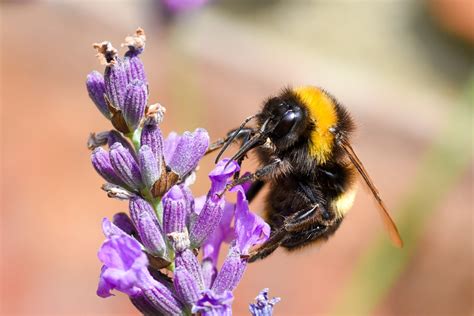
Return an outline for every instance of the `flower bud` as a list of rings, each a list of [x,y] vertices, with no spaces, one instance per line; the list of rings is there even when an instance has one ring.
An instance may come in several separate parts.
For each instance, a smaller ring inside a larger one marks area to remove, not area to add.
[[[147,99],[147,95],[146,86],[144,82],[137,79],[129,83],[126,89],[122,111],[123,116],[128,127],[130,131],[134,131],[138,126],[140,122],[144,115]]]
[[[105,93],[105,84],[103,76],[97,71],[92,71],[87,77],[86,82],[86,86],[90,97],[96,106],[99,110],[106,118],[110,119],[111,115],[109,111],[104,97]]]
[[[165,256],[166,246],[163,236],[162,231],[157,218],[151,205],[146,201],[139,197],[130,199],[129,207],[132,220],[137,230],[143,244],[150,253],[157,256]]]
[[[121,186],[126,186],[124,182],[117,175],[113,167],[109,157],[109,153],[102,148],[98,147],[92,152],[91,159],[93,166],[98,173],[108,182]]]
[[[161,164],[159,164],[156,158],[151,149],[148,145],[142,145],[139,151],[139,160],[140,170],[142,175],[142,179],[145,186],[150,189],[156,181],[160,178],[161,170]]]
[[[221,268],[213,284],[212,289],[215,293],[223,293],[228,290],[229,291],[233,291],[239,282],[245,270],[247,263],[241,259],[240,253],[231,248],[228,255]]]
[[[138,164],[128,149],[124,148],[122,144],[116,143],[111,146],[109,155],[110,157],[110,161],[116,174],[120,177],[121,180],[131,188],[138,190],[143,187],[139,165]]]
[[[174,273],[174,287],[180,299],[184,302],[189,306],[191,306],[198,300],[199,296],[199,289],[198,285],[193,277],[185,268],[180,266],[181,267],[177,267]]]
[[[162,160],[163,152],[163,139],[161,131],[157,123],[152,120],[150,121],[147,120],[144,125],[141,136],[141,145],[148,145],[151,149],[158,161]]]
[[[107,65],[105,71],[104,75],[105,89],[107,96],[109,100],[116,109],[123,109],[124,100],[127,84],[126,73],[121,60],[117,59],[114,63]]]
[[[163,226],[165,234],[167,235],[173,232],[183,232],[186,228],[186,218],[187,216],[186,201],[180,187],[175,185],[168,192],[163,198]]]

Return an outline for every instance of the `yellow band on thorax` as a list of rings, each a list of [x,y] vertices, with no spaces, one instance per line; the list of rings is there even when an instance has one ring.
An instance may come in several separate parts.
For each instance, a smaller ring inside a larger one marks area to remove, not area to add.
[[[315,124],[315,128],[312,132],[310,138],[310,146],[309,151],[310,155],[316,159],[319,164],[324,164],[330,158],[334,142],[334,135],[328,130],[337,124],[338,118],[334,102],[319,88],[309,86],[293,89],[296,94],[307,108],[310,116]]]

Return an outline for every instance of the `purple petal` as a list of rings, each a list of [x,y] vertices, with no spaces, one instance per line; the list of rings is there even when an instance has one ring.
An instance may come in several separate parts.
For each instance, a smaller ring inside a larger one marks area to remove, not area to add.
[[[231,305],[233,300],[233,296],[230,291],[226,291],[222,294],[218,294],[210,290],[206,290],[201,293],[201,296],[192,309],[192,313],[199,313],[203,316],[231,316],[232,314]]]
[[[226,202],[221,220],[220,220],[218,228],[208,237],[202,246],[203,252],[203,259],[210,259],[213,264],[216,265],[218,257],[222,242],[228,242],[234,238],[234,231],[231,227],[232,218],[233,220],[235,204]]]
[[[174,232],[184,232],[186,225],[186,220],[188,213],[186,206],[186,202],[185,197],[181,188],[175,185],[169,190],[163,198],[163,225],[165,234],[167,235]]]
[[[105,93],[105,84],[103,76],[97,71],[92,71],[87,77],[86,82],[86,86],[90,97],[96,106],[99,110],[106,118],[110,119],[111,115],[109,111],[104,97]]]
[[[123,107],[125,94],[126,90],[127,80],[126,73],[121,60],[117,59],[115,63],[107,66],[104,73],[105,89],[107,95],[112,104],[118,109],[122,109]]]
[[[159,164],[154,154],[151,149],[148,145],[142,145],[139,151],[139,162],[142,178],[144,184],[147,188],[151,188],[156,181],[160,178],[161,172],[161,164]]]
[[[204,282],[205,289],[206,288],[211,288],[217,274],[217,269],[215,263],[213,262],[209,259],[203,259],[202,262],[202,271]]]
[[[211,181],[211,188],[210,192],[213,194],[221,193],[225,188],[228,183],[229,178],[233,176],[235,172],[239,171],[240,167],[236,161],[232,161],[228,163],[229,159],[224,159],[219,161],[215,168],[209,173],[209,177]]]
[[[237,191],[237,197],[235,213],[235,233],[237,237],[236,244],[242,254],[248,254],[249,249],[255,245],[260,244],[267,240],[270,234],[270,227],[263,219],[249,210],[248,202],[246,199],[244,190],[241,186],[237,186],[232,189]]]
[[[240,253],[235,249],[231,248],[227,257],[223,264],[223,265],[212,285],[212,290],[216,293],[222,293],[226,291],[233,291],[238,284],[245,270],[247,263],[245,260],[241,259]]]
[[[148,262],[146,255],[141,250],[140,244],[132,238],[126,235],[120,235],[106,240],[99,251],[98,256],[105,266],[102,269],[97,294],[103,297],[109,296],[112,289],[116,289],[127,294],[132,295],[139,293],[139,283],[138,275],[144,271],[148,272],[147,268]]]
[[[185,176],[194,169],[207,150],[209,143],[209,134],[203,129],[196,129],[193,133],[185,132],[179,139],[174,150],[168,149],[169,145],[165,144],[165,159],[169,167],[174,171],[181,176]],[[173,151],[171,156],[168,150]]]
[[[160,225],[152,207],[148,202],[139,197],[130,199],[129,206],[131,217],[143,244],[150,253],[154,255],[161,256],[165,255],[166,245]]]
[[[161,131],[157,123],[153,121],[149,121],[147,120],[144,125],[141,136],[141,146],[146,145],[150,147],[156,158],[158,162],[162,159],[163,153],[163,139]]]
[[[136,129],[144,115],[145,108],[147,101],[147,88],[145,82],[138,80],[134,80],[128,84],[126,89],[122,112],[125,120],[130,131],[132,131]]]
[[[125,184],[126,184],[131,188],[138,190],[143,187],[140,170],[138,164],[130,152],[119,143],[116,143],[111,146],[110,151],[110,160],[115,172]]]
[[[193,304],[198,300],[199,296],[199,287],[192,275],[183,267],[177,267],[174,273],[174,286],[179,298],[189,306]]]
[[[127,233],[106,218],[104,218],[102,222],[102,228],[104,235],[108,238],[116,237],[124,235],[127,235]]]
[[[98,147],[92,152],[91,159],[94,168],[106,181],[117,185],[122,186],[127,188],[127,185],[119,177],[116,173],[114,169],[110,160],[109,153],[102,148]]]
[[[190,273],[194,280],[196,280],[198,286],[200,290],[204,289],[204,284],[202,272],[201,268],[196,257],[190,249],[186,249],[183,251],[177,253],[175,260],[175,264],[177,268],[180,267],[184,268],[188,272]]]
[[[191,244],[193,248],[199,247],[215,230],[223,215],[224,200],[217,198],[208,195],[206,201],[195,222],[191,226],[190,238]]]

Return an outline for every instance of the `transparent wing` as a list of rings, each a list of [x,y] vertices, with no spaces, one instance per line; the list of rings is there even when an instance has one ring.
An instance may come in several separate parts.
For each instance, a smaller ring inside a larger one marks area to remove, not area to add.
[[[403,242],[400,235],[398,230],[385,205],[377,189],[373,183],[362,163],[359,159],[349,143],[341,140],[340,144],[343,149],[368,186],[376,200],[379,206],[378,209],[381,216],[386,229],[387,230],[394,245],[398,247],[403,247]]]

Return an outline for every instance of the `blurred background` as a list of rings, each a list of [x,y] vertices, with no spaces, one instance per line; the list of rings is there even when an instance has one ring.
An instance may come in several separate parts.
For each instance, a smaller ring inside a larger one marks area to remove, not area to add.
[[[165,2],[149,1],[5,1],[1,5],[1,315],[137,315],[126,297],[120,294],[104,300],[95,295],[100,266],[96,253],[102,242],[101,218],[126,210],[126,203],[108,199],[100,189],[103,180],[92,169],[86,143],[89,133],[111,128],[89,99],[84,85],[86,75],[94,69],[101,70],[91,43],[109,39],[116,47],[140,25],[147,31],[147,47],[143,57],[150,85],[150,101],[162,103],[168,109],[162,129],[167,133],[205,127],[215,140],[259,109],[263,100],[286,86],[308,84],[324,87],[346,105],[359,126],[353,144],[393,213],[406,244],[402,250],[390,247],[369,192],[361,188],[354,206],[334,238],[320,248],[312,247],[290,254],[279,250],[267,259],[250,265],[235,293],[234,315],[248,315],[248,305],[262,288],[270,287],[270,295],[283,298],[275,309],[275,315],[470,315],[474,314],[472,109],[474,93],[473,77],[474,5],[470,0],[405,1],[293,1],[169,0]],[[193,192],[197,195],[206,193],[209,184],[206,175],[213,167],[213,157],[204,158]],[[263,206],[261,197],[252,204],[253,211],[261,212]]]

